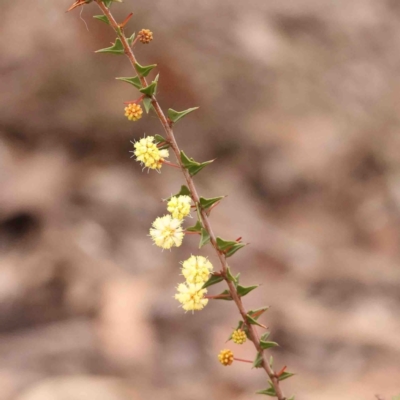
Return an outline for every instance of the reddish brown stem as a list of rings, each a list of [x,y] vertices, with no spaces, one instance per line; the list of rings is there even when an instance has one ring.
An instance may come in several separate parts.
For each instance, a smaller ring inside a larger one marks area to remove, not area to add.
[[[216,241],[216,237],[213,231],[207,212],[200,208],[201,217],[205,228],[210,236],[210,242],[214,249],[221,264],[222,270],[222,275],[228,286],[232,298],[237,307],[242,318],[248,329],[249,338],[253,343],[256,350],[263,355],[262,368],[265,370],[271,381],[275,390],[278,400],[286,400],[279,383],[279,381],[270,365],[264,352],[260,345],[258,334],[254,326],[247,321],[247,313],[238,294],[235,285],[227,277],[227,272],[228,264],[225,256],[218,248]],[[193,200],[196,204],[200,203],[199,196],[193,180],[189,172],[183,165],[180,156],[180,149],[176,141],[170,122],[164,114],[155,96],[153,94],[151,103],[162,125],[172,149],[175,154],[177,161],[186,181],[188,187],[191,193]],[[124,34],[120,29],[118,25],[110,11],[101,0],[95,0],[97,4],[107,18],[120,39],[125,51],[125,53],[138,76],[143,87],[147,87],[148,85],[146,78],[140,75],[136,68],[136,58]]]
[[[253,361],[249,360],[242,359],[238,358],[234,358],[235,361],[237,361],[249,363],[253,363]]]

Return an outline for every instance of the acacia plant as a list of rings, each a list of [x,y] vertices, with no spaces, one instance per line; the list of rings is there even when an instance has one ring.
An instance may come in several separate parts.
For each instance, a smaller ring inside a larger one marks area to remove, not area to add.
[[[121,2],[121,0],[77,0],[68,11],[93,2],[98,6],[102,13],[93,17],[112,27],[117,36],[113,46],[96,51],[99,53],[109,53],[119,55],[126,55],[133,68],[135,76],[116,78],[133,86],[140,93],[137,100],[126,102],[125,115],[130,121],[136,121],[143,117],[143,107],[147,113],[155,112],[162,126],[165,135],[146,136],[133,143],[132,155],[143,167],[160,172],[164,165],[180,169],[186,183],[177,194],[167,199],[167,213],[154,221],[150,229],[150,235],[155,244],[163,249],[181,246],[185,235],[194,234],[200,237],[199,249],[208,244],[213,248],[219,261],[219,267],[215,268],[206,257],[199,255],[192,255],[182,263],[182,272],[185,282],[178,284],[175,298],[186,312],[202,310],[210,300],[223,300],[232,301],[239,311],[240,319],[235,330],[230,333],[229,339],[239,346],[248,340],[253,343],[255,350],[254,362],[235,358],[231,349],[222,349],[218,356],[220,363],[225,366],[231,365],[234,360],[252,363],[254,368],[263,368],[267,375],[268,387],[257,392],[258,394],[276,397],[280,400],[294,400],[294,396],[288,399],[284,396],[280,382],[294,375],[286,370],[286,366],[275,371],[272,357],[267,357],[266,350],[279,345],[275,342],[269,340],[270,331],[258,320],[268,309],[267,305],[254,310],[246,310],[241,299],[255,289],[258,285],[246,287],[240,284],[240,274],[233,274],[227,260],[246,245],[240,238],[233,240],[226,240],[215,235],[210,220],[210,213],[221,201],[225,197],[204,198],[198,194],[193,177],[213,161],[199,162],[188,156],[178,146],[173,129],[176,123],[191,112],[195,111],[197,107],[182,111],[168,110],[166,116],[156,97],[159,74],[149,83],[147,78],[156,65],[143,66],[138,61],[133,50],[138,43],[149,44],[153,39],[153,33],[147,29],[142,29],[136,34],[126,35],[126,26],[133,14],[131,12],[122,23],[118,23],[113,16],[110,9],[113,2]],[[227,288],[218,295],[207,295],[207,288],[225,281]],[[196,211],[197,221],[194,226],[183,227],[184,220],[190,213],[192,209]],[[177,164],[167,160],[171,151],[175,156]],[[264,331],[260,337],[258,330]]]

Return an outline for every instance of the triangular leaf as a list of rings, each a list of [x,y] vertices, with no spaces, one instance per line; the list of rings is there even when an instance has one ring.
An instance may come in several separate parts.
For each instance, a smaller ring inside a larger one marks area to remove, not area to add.
[[[172,109],[169,109],[168,112],[168,116],[170,120],[174,123],[178,121],[185,116],[190,113],[198,109],[200,107],[193,107],[195,108],[190,108],[186,110],[179,112]]]
[[[136,34],[135,33],[135,32],[128,38],[127,39],[128,43],[131,47],[132,45]]]
[[[246,245],[245,243],[242,243],[234,241],[227,241],[219,237],[217,237],[216,242],[217,240],[217,245],[218,249],[225,253],[226,258],[231,256]]]
[[[122,43],[120,39],[118,38],[117,38],[115,43],[110,47],[102,49],[96,51],[96,53],[105,53],[120,54],[124,54],[124,48]]]
[[[150,97],[145,97],[142,102],[143,102],[143,104],[147,114],[148,114],[150,110],[152,107],[152,98]],[[169,147],[168,145],[167,147]]]
[[[226,276],[227,274],[227,279],[232,282],[236,282],[236,278],[233,276],[229,267],[227,267],[227,271]]]
[[[270,336],[270,332],[266,332],[261,336],[260,340],[265,341],[267,341],[268,337]]]
[[[237,287],[237,291],[239,296],[242,297],[246,295],[258,287],[258,285],[246,287],[238,285]]]
[[[279,345],[278,343],[270,341],[266,341],[260,340],[260,344],[261,348],[265,350],[266,349],[274,347],[278,347]]]
[[[247,314],[247,318],[248,322],[249,323],[253,325],[256,325],[266,329],[266,326],[261,324],[256,320],[251,317]]]
[[[270,308],[269,306],[266,306],[253,310],[248,311],[248,315],[255,319],[256,320],[265,312]]]
[[[207,230],[203,228],[201,230],[201,237],[199,247],[200,248],[207,244],[210,240],[210,236]]]
[[[270,388],[256,392],[256,394],[260,394],[269,396],[274,397],[276,396],[276,393],[274,388],[272,387]]]
[[[181,156],[181,160],[184,167],[187,168],[191,176],[195,175],[206,166],[214,161],[214,160],[207,161],[202,163],[196,162],[193,158],[189,158],[182,150],[180,154]]]
[[[134,86],[138,89],[141,89],[142,87],[142,85],[138,76],[136,76],[131,78],[127,77],[119,77],[115,79],[126,82]]]
[[[157,64],[150,65],[146,66],[142,66],[138,63],[136,61],[135,66],[135,68],[138,73],[139,74],[143,77],[147,77],[147,76],[151,71],[153,69],[158,66],[157,65]]]
[[[168,201],[173,197],[177,197],[181,196],[186,195],[190,197],[191,197],[191,193],[189,189],[186,185],[182,185],[180,191],[178,193],[173,195],[167,199],[165,200]]]
[[[102,15],[96,15],[92,17],[109,25],[110,25],[110,23],[107,17],[108,16]]]
[[[295,375],[296,374],[288,372],[284,372],[279,376],[278,380],[281,381],[289,378]]]
[[[214,204],[218,202],[224,198],[226,196],[221,196],[219,197],[211,198],[207,199],[202,197],[200,197],[200,203],[201,207],[205,210],[209,208]]]
[[[231,296],[230,297],[230,293],[229,290],[226,290],[224,291],[218,295],[216,296],[223,296],[219,298],[217,297],[214,299],[221,300],[231,301],[233,300]]]
[[[109,8],[112,2],[112,0],[102,0],[104,4],[105,4],[107,8]]]
[[[216,284],[222,281],[223,281],[223,277],[218,275],[214,275],[212,274],[210,278],[204,284],[202,287],[202,289],[203,289]]]
[[[151,84],[144,88],[138,90],[142,93],[146,94],[146,95],[151,97],[152,96],[155,94],[157,86],[157,82],[154,82],[154,80]]]
[[[200,221],[197,221],[196,224],[190,227],[186,228],[186,231],[192,232],[196,232],[201,233],[201,230],[203,227]]]
[[[253,363],[253,367],[256,368],[260,368],[262,365],[263,361],[263,357],[262,352],[258,352],[255,359]]]

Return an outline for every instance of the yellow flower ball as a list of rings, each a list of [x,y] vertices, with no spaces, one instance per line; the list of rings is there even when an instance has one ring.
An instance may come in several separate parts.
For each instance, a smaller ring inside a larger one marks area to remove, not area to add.
[[[232,364],[234,359],[234,355],[232,351],[228,349],[223,349],[225,350],[221,350],[218,356],[218,358],[221,364],[225,366],[228,366]]]

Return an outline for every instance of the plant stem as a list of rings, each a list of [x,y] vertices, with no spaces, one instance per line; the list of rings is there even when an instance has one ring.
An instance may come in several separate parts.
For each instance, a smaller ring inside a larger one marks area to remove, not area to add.
[[[227,272],[228,264],[225,256],[218,248],[215,235],[212,228],[207,212],[201,208],[199,208],[204,226],[210,236],[210,241],[219,259],[222,269],[222,275],[228,286],[231,296],[237,307],[248,329],[250,339],[253,343],[257,351],[261,353],[263,357],[262,368],[265,370],[271,381],[275,390],[278,400],[286,400],[286,399],[279,385],[279,381],[270,365],[264,352],[260,345],[260,340],[257,332],[254,326],[247,321],[247,313],[244,307],[241,299],[237,292],[235,285],[227,277]],[[179,166],[183,174],[193,199],[196,204],[200,204],[199,196],[193,180],[187,169],[183,166],[180,155],[180,150],[175,138],[171,124],[164,114],[155,96],[151,96],[152,101],[152,105],[165,131],[168,140],[175,154]],[[101,0],[95,0],[97,4],[108,19],[112,27],[120,39],[124,48],[125,53],[138,76],[143,87],[147,87],[148,85],[146,78],[142,77],[136,68],[137,61],[132,49],[129,44],[123,30],[118,25],[110,11]]]

